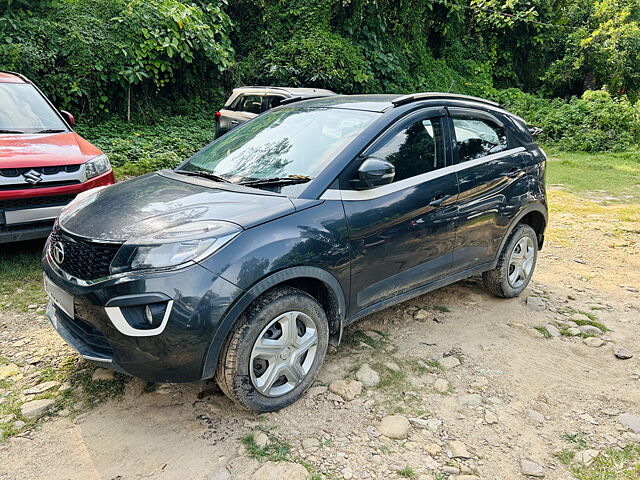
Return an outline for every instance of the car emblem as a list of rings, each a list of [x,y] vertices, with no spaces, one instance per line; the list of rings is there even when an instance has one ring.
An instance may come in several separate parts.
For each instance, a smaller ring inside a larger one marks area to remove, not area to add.
[[[51,247],[51,253],[53,258],[57,264],[62,264],[64,260],[64,248],[63,244],[59,242],[55,242]]]
[[[32,169],[27,172],[23,174],[23,179],[24,177],[25,182],[32,184],[30,185],[35,185],[41,182],[42,178],[41,179],[42,174]]]

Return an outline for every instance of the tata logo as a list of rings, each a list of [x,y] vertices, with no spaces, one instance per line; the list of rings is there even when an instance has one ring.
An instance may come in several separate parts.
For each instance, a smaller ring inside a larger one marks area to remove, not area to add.
[[[59,242],[56,242],[51,245],[51,254],[56,263],[60,265],[61,264],[63,263],[65,254],[63,244]]]
[[[42,174],[32,169],[22,175],[25,181],[26,182],[32,185],[36,185],[42,181]]]

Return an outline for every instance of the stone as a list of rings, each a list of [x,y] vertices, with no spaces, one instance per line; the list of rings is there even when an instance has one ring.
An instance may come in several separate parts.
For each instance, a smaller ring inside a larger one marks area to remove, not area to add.
[[[587,466],[591,464],[595,458],[599,455],[600,452],[596,450],[592,450],[588,449],[589,450],[583,450],[576,453],[574,457],[573,461],[578,464]]]
[[[314,438],[310,437],[312,438],[307,438],[303,439],[302,444],[303,449],[306,450],[315,450],[319,448],[320,446],[320,441],[316,438]]]
[[[456,477],[456,480],[480,480],[480,477],[479,477],[475,475],[471,475],[463,474],[465,475],[460,475]]]
[[[4,365],[0,366],[0,380],[4,380],[12,376],[20,374],[20,370],[18,366],[14,364],[7,364],[9,365]]]
[[[125,393],[124,391],[125,396],[130,397],[136,398],[143,394],[146,388],[147,382],[137,377],[132,377],[128,382],[125,387]]]
[[[357,380],[362,383],[366,387],[373,387],[377,385],[380,381],[380,375],[367,364],[363,364],[358,370],[355,375]]]
[[[20,429],[26,426],[26,422],[19,420],[18,420],[13,423],[13,427],[16,429]]]
[[[613,352],[615,357],[619,359],[625,360],[626,359],[630,359],[634,356],[633,355],[628,349],[621,345],[615,345],[613,348]]]
[[[310,388],[309,388],[305,394],[309,397],[315,397],[324,393],[328,391],[328,387],[324,386],[315,386]]]
[[[624,413],[619,415],[618,419],[621,424],[628,430],[632,431],[633,433],[640,434],[640,415],[635,415]]]
[[[427,311],[423,309],[418,309],[414,314],[414,319],[418,321],[424,321],[428,319],[430,315]]]
[[[530,460],[526,459],[520,459],[520,470],[523,475],[534,477],[541,478],[545,477],[545,473],[543,467],[536,463]]]
[[[598,328],[592,325],[583,325],[578,327],[582,333],[589,335],[600,335],[604,332]]]
[[[305,467],[299,464],[290,462],[274,462],[270,461],[265,463],[253,473],[250,480],[308,480],[309,474]]]
[[[528,409],[527,412],[528,417],[536,422],[540,423],[544,423],[545,422],[545,418],[542,414],[537,411],[532,409]]]
[[[489,425],[497,424],[498,422],[498,417],[492,412],[488,410],[485,411],[484,419],[485,423]]]
[[[252,438],[255,444],[258,448],[264,448],[268,446],[271,442],[269,438],[264,432],[257,430],[252,433]]]
[[[423,450],[428,454],[432,456],[437,456],[441,454],[442,452],[442,448],[436,443],[433,442],[423,445]]]
[[[572,328],[569,328],[565,331],[571,336],[579,336],[582,332],[576,327],[570,327]]]
[[[329,386],[329,391],[335,394],[340,396],[344,401],[350,401],[362,393],[362,388],[363,386],[361,382],[350,379],[345,380],[337,380],[333,382]]]
[[[391,415],[383,418],[378,426],[378,431],[383,435],[389,438],[402,440],[407,438],[410,428],[410,422],[406,417],[399,415]]]
[[[446,475],[456,475],[460,473],[460,469],[458,467],[452,466],[446,465],[448,466],[444,466],[442,470]]]
[[[94,372],[92,376],[92,380],[95,381],[106,381],[113,380],[114,378],[114,373],[113,371],[102,368],[97,368]]]
[[[482,397],[477,394],[467,394],[458,396],[458,403],[465,406],[474,407],[482,405]]]
[[[375,341],[380,341],[384,339],[384,337],[382,335],[375,331],[369,330],[363,332],[366,336]]]
[[[232,480],[232,478],[230,472],[224,467],[219,467],[207,476],[207,480]]]
[[[451,458],[463,459],[467,459],[472,458],[472,455],[468,452],[467,447],[463,442],[456,440],[451,440],[447,443],[447,447]]]
[[[353,470],[349,467],[344,467],[346,468],[342,469],[341,473],[344,480],[349,480],[353,479],[354,475]]]
[[[596,348],[601,347],[606,343],[605,341],[599,338],[595,337],[589,337],[584,339],[584,342],[587,346]]]
[[[440,393],[446,393],[449,391],[450,385],[448,381],[444,379],[440,378],[437,378],[433,384],[433,386],[434,390]]]
[[[59,384],[55,381],[49,381],[37,385],[28,389],[23,392],[25,395],[34,395],[42,393],[55,387]]]
[[[557,337],[556,338],[561,336],[561,332],[560,331],[555,325],[551,324],[546,324],[544,326],[549,334],[553,337]]]
[[[387,362],[383,364],[385,365],[384,366],[389,369],[396,372],[399,372],[401,369],[396,363],[392,362]]]
[[[24,403],[21,408],[21,412],[22,416],[28,419],[36,418],[42,415],[52,408],[56,401],[52,399],[43,399],[41,400],[35,400]]]
[[[461,363],[460,361],[457,357],[453,356],[449,356],[445,357],[441,360],[439,362],[441,366],[444,370],[450,370],[457,367],[462,364]]]
[[[526,305],[535,311],[543,311],[545,308],[545,302],[543,298],[535,296],[530,296],[526,298]]]

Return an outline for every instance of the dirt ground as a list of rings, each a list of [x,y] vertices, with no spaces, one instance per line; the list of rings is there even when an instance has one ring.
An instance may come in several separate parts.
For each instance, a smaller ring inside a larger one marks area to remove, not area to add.
[[[472,278],[375,314],[350,327],[343,345],[329,355],[317,383],[301,401],[280,412],[258,416],[238,409],[219,392],[200,398],[194,386],[162,385],[154,389],[130,380],[122,393],[78,414],[68,407],[44,418],[0,444],[0,479],[252,479],[303,478],[289,462],[279,472],[268,460],[301,463],[315,479],[468,479],[507,480],[523,478],[526,472],[552,479],[569,480],[590,469],[591,456],[632,444],[640,439],[621,424],[621,414],[640,415],[640,240],[640,226],[628,207],[608,206],[561,191],[554,191],[552,216],[546,244],[539,257],[534,280],[519,299],[495,299],[484,290],[480,279]],[[7,379],[6,388],[27,388],[36,382],[34,373],[72,354],[39,314],[0,314],[0,352],[24,370],[17,380]],[[326,388],[337,379],[354,378],[361,365],[368,364],[382,379],[348,402]],[[381,434],[380,419],[394,413],[411,421],[406,439],[394,439]],[[609,330],[591,337],[579,328],[595,323]],[[614,347],[623,346],[636,356],[625,361],[614,356]],[[265,432],[271,445],[259,449],[260,437],[244,438],[255,432]],[[640,478],[621,474],[605,478]]]

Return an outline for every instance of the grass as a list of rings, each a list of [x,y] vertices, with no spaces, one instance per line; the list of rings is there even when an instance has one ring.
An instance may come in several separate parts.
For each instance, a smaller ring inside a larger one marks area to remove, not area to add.
[[[40,305],[46,303],[46,296],[44,292],[40,259],[45,240],[32,241],[19,243],[3,244],[0,249],[0,311],[10,309],[16,311],[27,311],[30,304]]]
[[[548,163],[547,180],[548,184],[561,184],[581,194],[600,191],[606,195],[618,197],[617,201],[628,202],[640,202],[640,163],[638,159],[640,153],[636,152],[597,154],[592,154],[576,152],[561,152],[550,150],[548,152],[550,159]]]
[[[270,437],[270,444],[264,447],[259,447],[256,443],[252,435],[243,436],[242,442],[247,450],[248,455],[252,458],[259,460],[279,462],[288,460],[291,452],[291,446],[286,442],[278,439],[274,437]]]
[[[552,338],[552,336],[549,332],[546,327],[542,326],[535,326],[534,328],[543,335],[544,338]]]
[[[581,480],[640,480],[640,445],[632,445],[622,449],[608,449],[595,458],[593,462],[588,466],[579,466],[572,468],[572,472],[576,479]]]
[[[558,452],[553,455],[561,462],[561,463],[565,465],[569,465],[572,461],[575,456],[575,452],[572,450],[568,449],[564,449],[564,450]]]
[[[570,443],[574,443],[579,448],[586,448],[587,444],[585,437],[585,432],[579,431],[578,432],[566,433],[562,435],[562,439]]]
[[[400,476],[406,478],[413,479],[417,476],[413,469],[409,467],[404,467],[406,468],[399,469],[395,472]]]

